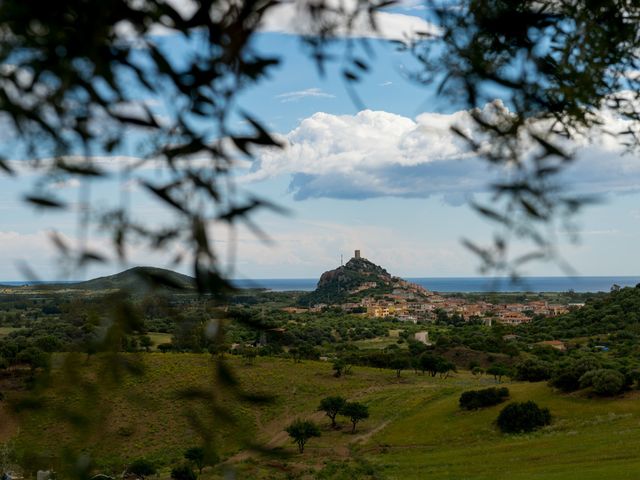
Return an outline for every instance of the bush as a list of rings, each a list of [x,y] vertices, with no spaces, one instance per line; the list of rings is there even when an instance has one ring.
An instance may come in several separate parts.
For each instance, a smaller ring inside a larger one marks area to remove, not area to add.
[[[468,410],[474,410],[499,404],[506,400],[509,396],[509,390],[506,388],[488,388],[486,389],[463,392],[459,399],[460,408]]]
[[[147,460],[143,459],[137,459],[131,463],[127,470],[128,473],[135,475],[141,478],[143,478],[149,475],[152,475],[156,473],[156,469],[152,463]]]
[[[171,478],[174,480],[197,480],[197,476],[191,466],[185,464],[173,468],[171,472]]]
[[[530,432],[547,425],[551,424],[551,416],[548,408],[541,408],[532,400],[527,402],[515,402],[508,405],[501,411],[497,419],[498,426],[503,433],[515,433]]]
[[[610,369],[595,369],[587,372],[580,377],[580,384],[581,388],[592,387],[594,392],[599,395],[608,396],[612,396],[621,392],[625,386],[625,376],[616,370]]]

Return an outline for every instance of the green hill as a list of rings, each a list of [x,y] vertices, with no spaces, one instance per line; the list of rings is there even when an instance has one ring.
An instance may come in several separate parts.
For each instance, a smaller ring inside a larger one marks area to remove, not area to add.
[[[393,371],[356,367],[352,375],[334,378],[330,363],[260,358],[252,366],[233,358],[229,360],[247,390],[275,395],[271,403],[251,406],[222,398],[220,388],[214,397],[233,410],[235,426],[219,419],[206,433],[215,435],[224,464],[214,469],[206,469],[200,480],[226,478],[235,471],[235,478],[260,479],[449,479],[518,480],[532,479],[593,480],[605,478],[635,479],[640,468],[640,404],[636,390],[614,399],[590,398],[583,393],[560,395],[543,383],[506,383],[513,401],[533,400],[552,411],[553,425],[527,435],[503,435],[493,423],[504,404],[475,411],[463,411],[457,406],[461,391],[494,385],[494,378],[476,378],[464,371],[444,380],[406,371],[398,379]],[[142,357],[147,372],[144,377],[124,377],[119,387],[105,386],[109,392],[96,405],[110,407],[103,428],[78,441],[84,451],[89,452],[104,472],[121,473],[124,465],[136,458],[146,457],[160,467],[160,479],[168,480],[170,467],[181,461],[182,452],[199,441],[193,415],[216,411],[193,395],[191,401],[176,394],[180,390],[191,386],[193,393],[206,386],[214,367],[209,355],[181,354],[147,354]],[[71,438],[72,427],[61,427],[60,417],[43,411],[25,413],[19,429],[15,428],[14,445],[17,452],[52,454]],[[356,435],[349,434],[348,420],[340,418],[338,431],[330,429],[328,419],[315,410],[321,398],[337,394],[369,405],[370,418],[359,424]],[[295,418],[311,418],[321,426],[321,438],[312,439],[301,456],[283,430]],[[78,389],[71,395],[61,387],[43,398],[51,408],[63,407],[57,414],[69,414],[84,405]],[[275,450],[279,455],[267,455],[243,448],[243,438]],[[0,404],[0,420],[7,425],[6,412]],[[95,369],[96,358],[87,362],[83,369]]]
[[[637,345],[640,338],[640,284],[639,286],[615,289],[611,292],[586,301],[583,307],[575,309],[568,313],[558,317],[540,318],[518,328],[517,333],[528,337],[532,340],[557,339],[563,339],[568,340],[576,338],[599,340],[599,344],[606,344],[620,352],[630,353],[630,348],[636,353],[640,353]]]
[[[169,270],[153,267],[135,267],[114,275],[100,277],[87,281],[71,284],[66,284],[60,285],[61,288],[91,291],[110,290],[120,290],[132,293],[144,293],[153,289],[184,290],[194,289],[194,278]]]

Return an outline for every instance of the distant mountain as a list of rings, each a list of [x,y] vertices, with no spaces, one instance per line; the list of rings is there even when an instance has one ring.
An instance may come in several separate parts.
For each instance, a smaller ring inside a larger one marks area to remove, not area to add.
[[[71,284],[49,285],[50,288],[58,287],[68,289],[94,291],[109,290],[120,290],[132,293],[143,293],[153,290],[190,290],[195,288],[194,278],[170,270],[153,267],[135,267],[114,275],[96,278],[91,280]]]
[[[322,273],[315,290],[301,297],[299,301],[300,305],[335,304],[358,300],[365,296],[378,296],[388,294],[405,292],[424,297],[430,293],[426,289],[391,275],[382,267],[360,256],[360,252],[356,251],[355,256],[344,265],[332,270]]]

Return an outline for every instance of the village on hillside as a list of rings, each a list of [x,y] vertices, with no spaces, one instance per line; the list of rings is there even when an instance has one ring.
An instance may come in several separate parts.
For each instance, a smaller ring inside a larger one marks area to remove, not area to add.
[[[350,288],[346,293],[348,297],[347,301],[318,303],[304,307],[286,307],[284,310],[290,313],[319,312],[327,308],[339,308],[346,312],[365,315],[370,317],[381,318],[393,317],[399,320],[416,323],[420,321],[435,321],[444,313],[449,316],[457,315],[464,321],[480,321],[490,326],[494,322],[514,326],[529,322],[536,316],[554,317],[582,307],[583,303],[556,304],[543,300],[534,300],[521,303],[506,303],[496,304],[485,301],[471,301],[467,299],[451,297],[430,291],[419,285],[389,275],[385,274],[369,278]],[[330,277],[339,280],[339,272],[346,267],[342,266],[338,269],[324,273],[319,284],[319,289],[323,278]],[[349,262],[358,261],[369,262],[361,257],[360,251],[356,250],[353,259]]]

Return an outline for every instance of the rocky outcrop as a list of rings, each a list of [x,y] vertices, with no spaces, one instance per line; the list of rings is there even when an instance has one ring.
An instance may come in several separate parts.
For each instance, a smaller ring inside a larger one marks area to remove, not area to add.
[[[319,279],[316,290],[302,297],[300,303],[306,306],[321,304],[337,304],[349,301],[355,301],[365,296],[391,294],[396,288],[403,288],[407,285],[413,285],[389,274],[386,269],[364,258],[358,257],[353,257],[344,265],[332,270],[324,272]]]

